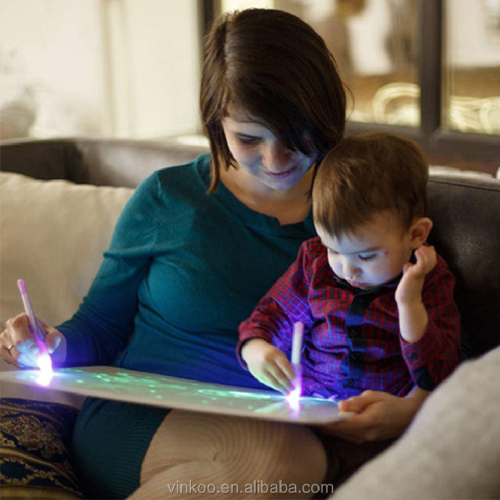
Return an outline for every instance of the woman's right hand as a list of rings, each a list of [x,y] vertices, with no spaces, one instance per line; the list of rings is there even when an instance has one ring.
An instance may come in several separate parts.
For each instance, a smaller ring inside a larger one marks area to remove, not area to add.
[[[336,436],[360,444],[366,442],[394,439],[400,436],[410,424],[423,403],[430,393],[417,387],[412,390],[406,397],[401,397],[385,392],[369,390],[365,391],[361,394],[339,402],[339,409],[343,412],[352,412],[356,414],[347,419],[319,426],[320,431],[325,434]]]
[[[37,366],[37,357],[39,353],[39,348],[35,339],[30,332],[28,316],[24,313],[22,313],[6,321],[5,327],[4,331],[0,334],[0,356],[6,362],[20,368]],[[53,359],[54,364],[60,364],[65,361],[66,353],[66,341],[63,335],[56,329],[37,319],[39,327],[45,334],[45,341],[49,353]]]
[[[294,377],[294,371],[287,357],[284,352],[260,338],[254,338],[246,342],[241,349],[241,356],[246,363],[249,370],[255,378],[264,384],[276,390],[286,394],[292,389],[292,381]]]

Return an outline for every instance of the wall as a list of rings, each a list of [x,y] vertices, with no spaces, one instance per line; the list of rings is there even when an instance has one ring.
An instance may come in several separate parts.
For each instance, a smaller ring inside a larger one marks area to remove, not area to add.
[[[200,60],[197,0],[110,0],[108,19],[115,17],[112,29],[118,30],[112,44],[111,53],[116,63],[111,93],[122,98],[115,101],[117,110],[115,127],[121,135],[131,135],[135,137],[157,137],[195,132],[198,124],[198,94],[200,75]],[[115,7],[118,3],[120,12]]]
[[[11,116],[16,120],[34,108],[37,115],[30,134],[41,137],[60,135],[99,135],[129,137],[157,137],[195,132],[198,127],[199,41],[197,0],[0,0],[0,106],[4,107],[3,122]]]

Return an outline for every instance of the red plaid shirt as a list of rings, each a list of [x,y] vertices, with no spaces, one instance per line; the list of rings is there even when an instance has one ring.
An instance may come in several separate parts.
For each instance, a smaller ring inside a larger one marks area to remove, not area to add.
[[[334,274],[328,264],[327,251],[318,237],[302,243],[297,259],[260,302],[249,319],[240,324],[240,340],[237,350],[239,357],[242,344],[252,338],[262,338],[287,353],[291,348],[294,322],[301,321],[305,326],[302,358],[303,372],[303,394],[344,399],[370,389],[404,396],[416,385],[426,390],[431,390],[455,369],[461,360],[459,312],[453,299],[454,277],[443,260],[439,255],[435,267],[426,277],[421,297],[428,313],[428,324],[424,335],[415,343],[409,344],[400,336],[395,291],[400,277],[385,285],[366,291],[353,288]]]

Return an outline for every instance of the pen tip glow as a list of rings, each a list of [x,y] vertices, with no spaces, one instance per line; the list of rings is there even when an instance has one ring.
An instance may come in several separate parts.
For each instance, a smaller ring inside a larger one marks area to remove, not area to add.
[[[37,363],[40,370],[40,374],[36,381],[39,385],[44,386],[48,386],[52,379],[53,375],[52,362],[49,353],[45,353],[40,355],[37,359]]]
[[[300,407],[301,387],[299,386],[290,391],[289,393],[286,397],[287,402],[290,408],[295,411],[299,409]]]

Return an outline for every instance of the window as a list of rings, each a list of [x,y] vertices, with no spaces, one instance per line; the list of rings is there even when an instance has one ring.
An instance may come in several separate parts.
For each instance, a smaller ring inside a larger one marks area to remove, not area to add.
[[[445,63],[446,79],[445,96],[446,110],[444,120],[447,128],[463,132],[500,135],[500,0],[483,0],[472,2],[461,0],[448,1],[445,6],[445,22],[447,27],[445,43],[446,49]]]
[[[391,130],[414,138],[426,151],[430,162],[495,173],[500,165],[500,0],[230,0],[213,0],[205,14],[210,19],[222,12],[250,7],[278,8],[296,14],[310,24],[322,35],[335,57],[344,80],[352,92],[349,109],[348,134],[377,129]]]

